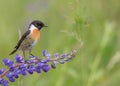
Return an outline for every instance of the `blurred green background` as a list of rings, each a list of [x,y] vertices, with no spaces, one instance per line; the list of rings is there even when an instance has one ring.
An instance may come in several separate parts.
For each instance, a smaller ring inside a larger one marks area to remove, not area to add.
[[[120,0],[0,0],[0,40],[1,38],[0,47],[0,60],[2,63],[2,59],[6,57],[13,59],[14,55],[10,56],[9,55],[17,41],[19,37],[18,34],[18,29],[23,33],[26,31],[29,24],[32,20],[40,20],[46,22],[44,23],[50,27],[42,29],[41,34],[41,39],[38,44],[34,47],[33,52],[36,56],[41,56],[41,51],[45,49],[49,51],[48,52],[53,54],[57,52],[64,53],[68,52],[73,49],[77,49],[78,51],[76,57],[71,61],[63,65],[57,65],[57,69],[51,70],[47,73],[35,74],[24,77],[21,77],[14,82],[9,84],[9,86],[119,86],[120,80],[120,23]],[[1,63],[0,68],[5,67]]]

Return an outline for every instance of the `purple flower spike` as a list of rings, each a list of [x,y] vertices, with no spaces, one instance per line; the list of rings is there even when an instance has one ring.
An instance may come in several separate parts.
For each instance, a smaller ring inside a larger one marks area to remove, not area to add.
[[[41,71],[46,72],[47,72],[51,69],[55,69],[57,64],[63,64],[69,61],[75,57],[76,53],[76,51],[75,50],[70,53],[64,54],[59,55],[59,53],[54,54],[54,57],[52,54],[48,54],[46,50],[44,50],[43,53],[44,59],[39,59],[39,58],[35,56],[36,57],[31,57],[30,55],[30,58],[26,60],[22,57],[19,55],[17,55],[14,57],[15,61],[13,61],[8,58],[3,59],[3,63],[7,66],[7,69],[0,69],[0,86],[8,86],[9,83],[7,82],[15,82],[16,79],[19,78],[20,75],[26,76],[29,72],[29,74],[33,74],[34,72],[39,73],[41,73]],[[9,80],[5,80],[7,78]],[[6,78],[4,77],[6,76]]]
[[[5,58],[4,60],[3,58],[3,63],[7,66],[11,66],[15,63],[14,62],[7,58]]]

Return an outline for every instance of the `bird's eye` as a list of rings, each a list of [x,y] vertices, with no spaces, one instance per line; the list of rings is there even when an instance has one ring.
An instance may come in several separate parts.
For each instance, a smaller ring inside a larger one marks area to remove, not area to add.
[[[40,26],[40,23],[37,23],[37,26]]]

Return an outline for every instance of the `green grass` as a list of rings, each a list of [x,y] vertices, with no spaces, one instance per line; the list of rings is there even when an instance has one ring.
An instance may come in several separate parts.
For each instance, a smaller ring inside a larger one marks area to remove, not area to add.
[[[111,0],[107,1],[103,0],[59,0],[35,0],[37,1],[31,0],[14,0],[10,1],[0,0],[0,39],[1,39],[0,46],[0,57],[1,63],[3,58],[8,57],[13,59],[14,55],[13,56],[9,56],[10,51],[12,50],[18,39],[18,32],[19,28],[23,33],[27,30],[27,26],[31,21],[36,19],[44,21],[48,27],[41,30],[41,38],[39,42],[33,50],[33,53],[38,56],[41,56],[42,49],[47,49],[49,52],[54,54],[56,52],[62,53],[67,52],[73,49],[77,49],[78,50],[76,58],[69,62],[63,65],[58,65],[56,70],[51,70],[47,73],[35,74],[24,77],[21,76],[16,82],[10,84],[9,86],[119,86],[120,74],[120,52],[119,48],[120,40],[119,42],[120,36],[120,29],[119,22],[120,24],[119,0]],[[1,64],[1,69],[4,64]]]

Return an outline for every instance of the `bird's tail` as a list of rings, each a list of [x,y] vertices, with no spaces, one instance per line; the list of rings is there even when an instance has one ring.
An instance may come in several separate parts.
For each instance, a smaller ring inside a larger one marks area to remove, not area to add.
[[[13,50],[9,55],[10,55],[14,54],[17,50],[17,49]]]

